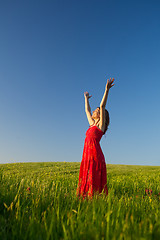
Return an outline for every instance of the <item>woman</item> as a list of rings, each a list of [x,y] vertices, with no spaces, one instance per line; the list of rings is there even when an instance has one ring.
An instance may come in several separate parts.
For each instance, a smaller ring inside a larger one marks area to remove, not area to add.
[[[83,197],[83,198],[87,196],[92,197],[96,193],[101,193],[102,191],[108,194],[107,181],[107,177],[105,159],[99,143],[102,137],[108,129],[109,121],[109,113],[105,108],[109,91],[113,85],[114,79],[108,79],[107,82],[104,95],[101,102],[100,107],[96,108],[96,109],[91,116],[91,109],[89,103],[89,98],[91,97],[88,92],[84,92],[85,102],[85,110],[90,126],[86,133],[86,135],[83,152],[82,160],[80,168],[79,177],[79,181],[77,191],[77,195]]]

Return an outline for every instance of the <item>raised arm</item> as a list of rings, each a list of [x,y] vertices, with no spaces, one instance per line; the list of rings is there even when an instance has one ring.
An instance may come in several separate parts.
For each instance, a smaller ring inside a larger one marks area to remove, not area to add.
[[[100,108],[103,107],[105,108],[108,96],[109,91],[112,86],[114,86],[113,81],[114,83],[114,78],[110,79],[112,78],[109,79],[111,80],[107,79],[107,82],[104,94],[102,100],[100,104]]]
[[[114,86],[113,81],[114,83],[114,78],[110,79],[112,78],[108,79],[107,78],[107,83],[106,85],[104,94],[100,104],[100,121],[99,126],[102,131],[104,130],[105,126],[105,108],[108,96],[108,95],[110,88]]]
[[[92,118],[90,105],[89,104],[89,99],[91,96],[90,97],[88,92],[84,92],[85,102],[85,110],[89,124],[92,125],[94,123],[94,119]]]

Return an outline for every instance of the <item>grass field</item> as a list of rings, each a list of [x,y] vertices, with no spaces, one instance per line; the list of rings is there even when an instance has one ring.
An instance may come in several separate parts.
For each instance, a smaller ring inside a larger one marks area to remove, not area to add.
[[[67,239],[69,240],[74,239],[78,240],[101,239],[136,239],[160,239],[160,167],[137,166],[117,165],[107,165],[109,195],[106,197],[102,194],[96,196],[91,200],[79,200],[76,196],[76,192],[80,163],[56,162],[58,163],[27,163],[5,164],[0,164],[0,239],[5,240],[16,239],[14,240],[33,239],[46,240]]]

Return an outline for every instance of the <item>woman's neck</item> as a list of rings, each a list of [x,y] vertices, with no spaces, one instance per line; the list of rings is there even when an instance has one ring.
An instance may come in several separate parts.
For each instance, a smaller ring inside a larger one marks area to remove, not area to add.
[[[96,119],[94,123],[96,126],[97,124],[100,120],[101,119]]]

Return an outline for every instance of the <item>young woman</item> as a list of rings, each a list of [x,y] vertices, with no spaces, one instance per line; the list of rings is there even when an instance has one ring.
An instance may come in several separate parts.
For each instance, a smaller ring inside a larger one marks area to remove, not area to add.
[[[84,92],[85,102],[85,110],[90,126],[86,133],[86,135],[83,152],[79,175],[79,181],[77,191],[77,196],[88,197],[92,197],[96,193],[101,193],[102,191],[108,194],[107,181],[107,177],[105,159],[99,143],[102,137],[108,129],[109,121],[109,113],[105,108],[109,91],[113,85],[114,79],[110,77],[110,81],[108,78],[105,90],[100,106],[91,114],[91,109],[89,103],[89,98],[91,97],[88,92]]]

